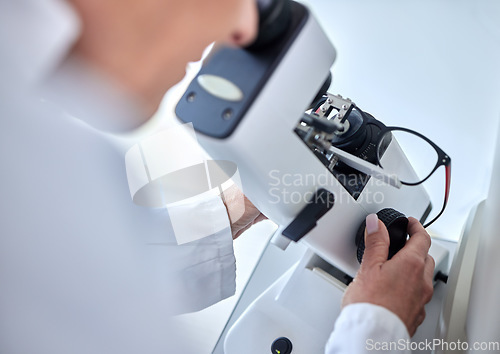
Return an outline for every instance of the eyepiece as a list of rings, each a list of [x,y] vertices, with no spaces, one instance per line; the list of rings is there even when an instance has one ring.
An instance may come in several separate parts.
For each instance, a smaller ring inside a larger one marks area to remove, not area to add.
[[[257,0],[257,3],[259,15],[259,25],[258,34],[256,40],[247,47],[248,50],[257,51],[267,47],[281,37],[287,31],[291,17],[291,0]]]

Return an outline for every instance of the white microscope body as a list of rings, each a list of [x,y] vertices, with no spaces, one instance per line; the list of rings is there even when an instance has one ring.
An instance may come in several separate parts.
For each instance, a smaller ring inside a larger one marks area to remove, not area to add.
[[[347,283],[354,277],[359,267],[356,255],[355,237],[361,223],[367,215],[385,208],[394,208],[406,215],[424,219],[430,209],[430,199],[422,186],[402,186],[396,187],[372,177],[367,179],[357,193],[352,193],[315,154],[296,132],[302,116],[324,84],[336,55],[333,46],[311,13],[303,5],[291,2],[292,16],[290,28],[280,43],[272,46],[266,51],[253,51],[230,48],[217,49],[210,55],[178,104],[176,112],[181,121],[193,123],[199,142],[214,159],[231,161],[237,163],[243,192],[268,218],[280,225],[272,242],[284,249],[290,240],[304,243],[309,250],[304,257],[256,300],[245,312],[229,331],[225,343],[225,353],[268,353],[276,338],[285,337],[291,341],[294,353],[321,353],[340,309],[340,300]],[[394,139],[383,156],[384,166],[394,166],[393,171],[413,171],[411,166]],[[431,251],[436,261],[436,271],[446,271],[448,253],[435,245]],[[308,212],[316,197],[327,195],[326,206],[319,212]]]

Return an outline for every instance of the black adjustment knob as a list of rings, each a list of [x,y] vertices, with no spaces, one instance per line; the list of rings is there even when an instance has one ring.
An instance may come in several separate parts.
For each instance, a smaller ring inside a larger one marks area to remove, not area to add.
[[[292,351],[292,343],[288,338],[284,337],[280,337],[275,340],[272,344],[271,348],[271,352],[274,354],[290,354]]]
[[[389,233],[390,243],[388,259],[390,259],[405,245],[408,235],[407,230],[408,224],[408,220],[405,215],[391,208],[385,208],[376,213],[378,217],[385,225]],[[364,234],[366,226],[366,222],[364,219],[358,230],[355,241],[357,246],[357,258],[359,263],[361,263],[365,248],[365,243]]]

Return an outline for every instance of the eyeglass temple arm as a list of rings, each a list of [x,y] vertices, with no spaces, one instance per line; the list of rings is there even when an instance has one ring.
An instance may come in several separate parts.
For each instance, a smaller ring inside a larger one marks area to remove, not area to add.
[[[389,175],[380,167],[348,153],[344,151],[333,146],[329,146],[329,151],[338,157],[338,159],[354,169],[378,179],[396,188],[401,188],[402,184],[400,180],[394,175]]]
[[[424,228],[428,227],[432,224],[442,215],[446,208],[448,201],[450,189],[451,177],[451,160],[445,165],[445,169],[446,177],[445,175],[446,180],[445,195],[443,205],[439,213],[430,221],[424,224]]]

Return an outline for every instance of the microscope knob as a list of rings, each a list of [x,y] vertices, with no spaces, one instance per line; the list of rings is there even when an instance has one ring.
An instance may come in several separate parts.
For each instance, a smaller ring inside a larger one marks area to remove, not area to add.
[[[284,337],[280,337],[275,340],[272,344],[271,348],[271,352],[274,354],[291,354],[292,352],[292,347],[293,349],[292,343],[288,338]]]
[[[407,235],[408,220],[405,215],[391,208],[385,208],[376,213],[378,217],[385,225],[389,233],[390,243],[388,259],[390,259],[402,248],[403,248],[406,242],[408,234]],[[365,241],[364,236],[366,224],[365,219],[359,227],[356,237],[357,255],[358,262],[361,263],[365,248]]]

